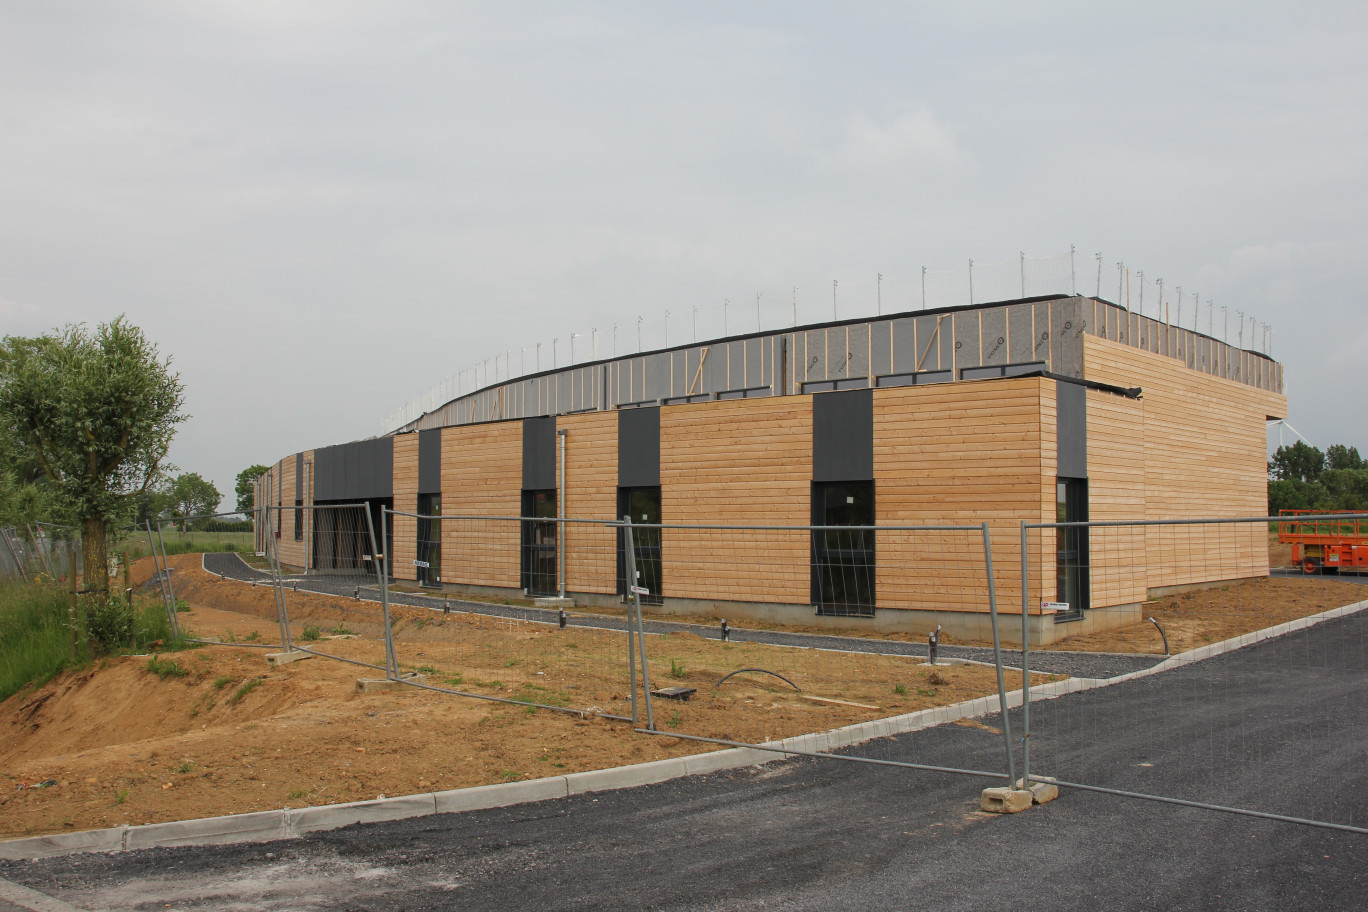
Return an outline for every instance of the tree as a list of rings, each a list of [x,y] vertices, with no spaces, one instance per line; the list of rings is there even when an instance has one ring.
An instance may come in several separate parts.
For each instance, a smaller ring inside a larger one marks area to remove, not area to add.
[[[20,448],[19,458],[33,461],[41,470],[65,509],[82,527],[86,589],[107,590],[107,531],[110,518],[127,509],[129,498],[152,488],[164,477],[166,456],[177,425],[189,416],[182,412],[185,388],[140,329],[121,316],[109,324],[100,324],[93,333],[83,324],[68,326],[63,332],[34,338],[6,337],[0,347],[0,436]]]
[[[1276,480],[1298,480],[1308,482],[1316,482],[1325,467],[1325,455],[1317,448],[1299,440],[1290,446],[1280,446],[1268,465],[1269,476]]]
[[[204,516],[215,512],[223,497],[212,483],[204,479],[198,473],[187,473],[177,476],[172,482],[168,491],[173,517],[181,521],[183,531],[185,527],[184,520],[191,517]]]
[[[1332,444],[1327,448],[1325,456],[1326,460],[1325,470],[1355,470],[1368,469],[1368,465],[1360,455],[1356,447],[1347,447],[1341,444]]]
[[[257,478],[268,471],[268,467],[263,465],[254,465],[245,469],[236,476],[235,492],[236,496],[236,512],[246,515],[250,514],[254,509],[254,484]]]

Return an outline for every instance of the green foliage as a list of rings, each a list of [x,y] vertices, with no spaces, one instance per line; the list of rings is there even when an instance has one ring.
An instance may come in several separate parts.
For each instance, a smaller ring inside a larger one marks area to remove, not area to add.
[[[126,789],[115,790],[114,795],[114,802],[116,805],[120,805],[124,803],[128,796],[130,790]]]
[[[102,599],[93,595],[79,600],[73,610],[69,594],[57,589],[31,584],[0,582],[0,701],[25,688],[40,686],[65,670],[83,667],[101,654],[144,650],[157,640],[166,651],[183,648],[186,644],[172,636],[164,607],[158,602],[149,601],[129,612],[123,599]],[[115,615],[110,602],[122,605],[111,645],[105,645],[92,631],[92,612]]]
[[[671,666],[670,671],[670,675],[675,678],[683,678],[685,675],[685,669],[683,665],[672,658],[670,661]]]
[[[306,625],[300,634],[300,638],[305,641],[315,641],[321,638],[321,630],[317,626],[311,625]]]
[[[135,623],[134,611],[122,597],[105,593],[93,593],[83,599],[85,612],[86,626],[90,636],[105,652],[112,652],[131,645],[134,637]]]
[[[1325,467],[1325,456],[1319,449],[1299,440],[1290,446],[1280,446],[1268,464],[1268,470],[1270,477],[1276,480],[1300,480],[1306,482],[1316,482]]]
[[[231,705],[236,705],[242,701],[247,695],[260,686],[263,680],[262,678],[253,678],[244,683],[229,697],[227,702]]]
[[[164,474],[166,456],[177,425],[183,420],[184,387],[141,330],[120,317],[91,331],[83,324],[69,326],[59,334],[34,338],[6,337],[0,344],[0,441],[16,451],[10,458],[39,468],[64,510],[83,525],[86,567],[101,568],[107,564],[106,529],[110,519],[127,510],[130,496],[153,489]],[[108,576],[97,572],[88,574],[87,586],[108,588]]]
[[[254,511],[254,484],[257,478],[269,470],[267,466],[261,465],[254,465],[245,469],[236,476],[235,489],[237,512],[246,514]]]
[[[1270,515],[1276,515],[1282,510],[1290,509],[1328,512],[1345,511],[1368,512],[1368,464],[1360,455],[1357,448],[1339,444],[1330,445],[1325,452],[1298,440],[1294,445],[1280,447],[1268,464],[1270,479],[1268,490]]]
[[[184,677],[188,675],[188,670],[182,666],[174,659],[164,659],[158,656],[151,656],[145,666],[149,672],[164,680],[170,677]]]
[[[188,529],[187,518],[205,516],[216,512],[222,496],[212,483],[203,478],[197,473],[184,473],[176,477],[169,485],[167,493],[172,515],[182,529]]]
[[[1325,468],[1329,471],[1344,470],[1357,470],[1368,469],[1368,464],[1360,455],[1356,447],[1350,447],[1340,444],[1332,444],[1327,448],[1325,456],[1326,462]]]
[[[228,676],[219,676],[211,683],[215,690],[221,690],[229,684],[233,683],[234,679]]]

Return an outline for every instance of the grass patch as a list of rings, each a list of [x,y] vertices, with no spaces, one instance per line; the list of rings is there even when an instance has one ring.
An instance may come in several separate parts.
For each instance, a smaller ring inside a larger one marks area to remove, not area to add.
[[[172,677],[184,677],[188,675],[188,670],[173,659],[165,659],[153,655],[147,662],[146,667],[148,671],[163,680]]]
[[[351,635],[355,635],[355,631],[350,629],[339,623],[329,630],[330,633],[337,636]]]
[[[243,683],[228,699],[229,705],[236,705],[242,701],[247,695],[260,686],[263,680],[262,678],[255,678]]]
[[[85,667],[100,656],[145,651],[158,640],[161,651],[175,651],[191,645],[173,636],[164,606],[159,601],[137,600],[132,607],[119,595],[104,597],[96,595],[81,596],[73,606],[71,594],[55,587],[26,582],[0,581],[0,701],[27,688],[36,688],[66,670]]]
[[[221,690],[229,684],[233,683],[234,679],[228,676],[219,676],[211,683],[215,690]]]
[[[300,638],[305,641],[315,641],[321,638],[321,631],[319,627],[312,625],[306,625],[300,634]]]

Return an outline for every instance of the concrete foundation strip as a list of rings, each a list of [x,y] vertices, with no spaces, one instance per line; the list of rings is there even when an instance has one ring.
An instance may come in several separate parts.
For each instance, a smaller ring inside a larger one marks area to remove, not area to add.
[[[497,808],[587,793],[641,786],[683,777],[765,764],[785,758],[784,753],[750,748],[734,748],[702,754],[539,779],[336,805],[259,812],[137,826],[127,826],[0,841],[0,859],[20,859],[47,857],[82,852],[116,852],[156,847],[226,844],[284,839],[360,823],[381,822],[435,814]],[[962,719],[985,716],[999,711],[999,698],[995,694],[960,703],[766,743],[765,747],[824,753],[867,741],[922,730]],[[1071,678],[1030,688],[1032,699],[1048,699],[1146,677],[1367,610],[1368,599],[1175,655],[1152,667],[1109,679]],[[1022,690],[1007,693],[1009,709],[1022,705]],[[58,905],[34,909],[68,910],[70,906]]]

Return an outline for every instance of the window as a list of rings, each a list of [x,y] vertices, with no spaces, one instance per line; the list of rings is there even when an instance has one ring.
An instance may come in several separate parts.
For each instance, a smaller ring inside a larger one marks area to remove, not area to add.
[[[819,615],[853,617],[873,617],[875,605],[875,531],[871,528],[875,522],[874,482],[814,483],[812,491],[813,525],[836,528],[815,529],[812,534],[812,599]]]
[[[298,498],[295,500],[294,521],[294,539],[297,541],[303,541],[304,537],[304,519],[303,500]]]
[[[555,489],[524,490],[522,496],[522,554],[521,567],[522,587],[532,596],[548,596],[558,594],[557,553],[557,509]]]
[[[662,551],[661,508],[661,490],[659,486],[619,488],[618,505],[618,517],[630,515],[634,524],[633,536],[636,571],[636,584],[648,590],[641,597],[642,604],[663,605]],[[627,581],[626,538],[625,530],[618,530],[618,593],[625,598],[631,595]]]
[[[415,563],[417,580],[421,586],[438,586],[441,581],[441,557],[442,553],[441,532],[441,494],[422,494],[418,496],[417,509],[420,516],[417,522],[417,542]]]
[[[1069,609],[1055,615],[1056,622],[1080,618],[1089,605],[1089,552],[1088,527],[1056,528],[1056,562],[1057,566],[1056,601],[1068,603]],[[1086,522],[1088,518],[1087,479],[1061,478],[1057,480],[1056,523]]]

